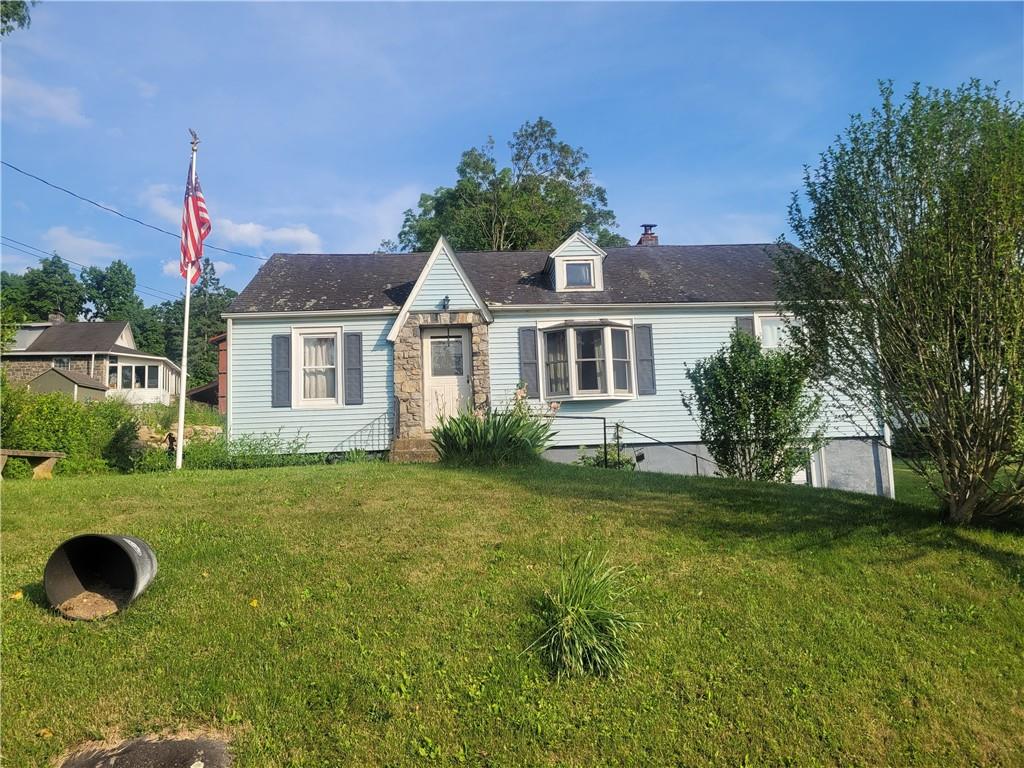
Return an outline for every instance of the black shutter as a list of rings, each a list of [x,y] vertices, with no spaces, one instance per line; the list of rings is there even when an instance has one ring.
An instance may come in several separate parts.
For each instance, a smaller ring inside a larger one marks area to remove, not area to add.
[[[357,332],[344,333],[344,405],[363,405],[363,373],[362,350],[362,334]]]
[[[537,332],[535,327],[520,327],[518,336],[519,344],[519,363],[520,379],[526,384],[527,396],[531,398],[539,398],[539,371],[537,347]]]
[[[272,346],[272,407],[291,407],[291,334],[281,334],[271,336]]]
[[[637,395],[651,395],[656,394],[656,383],[652,325],[648,324],[634,325],[634,339],[637,373]]]
[[[735,319],[736,328],[742,332],[753,336],[755,335],[754,324],[754,316],[737,316]]]

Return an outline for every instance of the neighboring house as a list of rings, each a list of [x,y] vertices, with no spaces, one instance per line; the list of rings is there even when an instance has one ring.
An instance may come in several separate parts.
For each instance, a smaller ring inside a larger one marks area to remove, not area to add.
[[[49,322],[30,322],[19,327],[12,348],[2,356],[2,364],[11,383],[27,384],[39,391],[38,378],[52,368],[76,375],[80,395],[86,378],[103,388],[106,397],[120,397],[134,404],[151,403],[168,404],[176,399],[180,383],[180,368],[167,358],[145,354],[136,349],[130,326],[127,321],[105,322],[66,322],[61,314],[51,315]],[[49,376],[42,386],[51,386],[56,381]]]
[[[715,469],[699,439],[699,426],[682,405],[680,391],[691,391],[684,368],[720,349],[736,326],[754,332],[766,346],[777,344],[782,326],[777,311],[772,245],[660,246],[648,226],[638,246],[602,249],[578,232],[553,251],[456,253],[442,237],[432,253],[331,255],[275,254],[260,270],[227,311],[227,418],[229,435],[303,434],[308,451],[393,450],[393,456],[415,451],[441,416],[467,408],[508,405],[522,381],[533,405],[559,403],[555,442],[547,456],[561,462],[575,459],[580,445],[601,446],[604,423],[610,441],[615,423],[623,424],[623,442],[643,449],[642,469],[711,475]],[[800,479],[813,485],[892,495],[891,456],[880,440],[880,424],[860,423],[833,411],[827,435],[832,439]]]

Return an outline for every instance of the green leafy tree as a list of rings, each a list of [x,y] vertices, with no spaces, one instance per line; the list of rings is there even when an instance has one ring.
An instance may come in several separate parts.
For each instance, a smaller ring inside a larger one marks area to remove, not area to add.
[[[13,318],[23,318],[27,317],[28,290],[25,283],[25,277],[21,274],[4,271],[0,273],[0,303],[7,313],[4,317]]]
[[[16,29],[29,27],[31,22],[29,7],[35,4],[35,0],[30,1],[26,0],[1,0],[0,5],[0,37],[5,37]]]
[[[403,250],[431,250],[440,235],[446,236],[454,248],[464,250],[483,250],[552,249],[577,230],[582,230],[602,246],[627,245],[628,241],[614,233],[616,218],[608,206],[606,191],[595,183],[584,150],[559,140],[554,126],[542,117],[517,129],[509,143],[510,165],[502,167],[495,155],[495,142],[491,138],[483,146],[465,151],[457,167],[458,178],[454,187],[439,187],[432,192],[421,195],[417,210],[407,209],[398,241]]]
[[[119,320],[131,319],[143,305],[141,299],[135,294],[136,278],[132,269],[121,260],[116,260],[105,268],[88,267],[83,270],[81,277],[85,293],[85,299],[90,306],[85,309],[86,319]]]
[[[807,392],[809,365],[806,357],[795,349],[762,350],[758,338],[735,329],[727,345],[711,356],[686,369],[693,391],[691,395],[682,394],[684,406],[699,420],[702,440],[724,475],[749,480],[788,482],[796,471],[807,466],[812,454],[824,444],[821,397]]]
[[[210,260],[204,257],[201,275],[193,290],[190,305],[188,388],[208,383],[217,377],[219,365],[217,348],[209,343],[209,339],[225,330],[226,324],[221,316],[238,293],[222,285]],[[180,361],[181,357],[184,315],[184,298],[160,304],[159,313],[164,333],[164,354],[172,360]]]
[[[13,345],[19,325],[24,322],[24,317],[17,308],[8,304],[0,299],[0,352],[7,352]]]
[[[783,247],[778,260],[780,297],[787,308],[801,319],[794,338],[816,357],[818,373],[826,387],[876,423],[879,417],[914,445],[908,460],[942,502],[948,520],[958,524],[1024,507],[1024,263],[1024,112],[1021,104],[973,81],[952,91],[913,88],[903,103],[895,102],[892,84],[881,85],[881,105],[866,118],[858,115],[804,176],[805,203],[795,194],[788,216],[801,248]]]
[[[51,312],[62,312],[68,320],[75,320],[82,314],[85,301],[85,289],[66,263],[55,253],[52,257],[42,259],[38,268],[29,268],[24,275],[25,300],[24,312],[28,320],[45,320]]]

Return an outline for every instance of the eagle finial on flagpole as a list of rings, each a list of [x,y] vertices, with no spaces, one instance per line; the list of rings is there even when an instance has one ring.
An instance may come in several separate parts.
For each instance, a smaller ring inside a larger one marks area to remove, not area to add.
[[[193,152],[197,151],[197,147],[200,142],[200,140],[197,134],[192,128],[188,129],[191,136],[191,143]]]

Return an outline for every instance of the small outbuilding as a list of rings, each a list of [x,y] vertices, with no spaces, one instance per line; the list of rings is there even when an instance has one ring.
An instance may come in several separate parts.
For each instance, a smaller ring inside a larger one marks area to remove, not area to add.
[[[108,387],[101,382],[84,374],[59,368],[50,368],[30,381],[27,386],[31,391],[39,393],[62,392],[68,395],[74,400],[80,402],[86,402],[105,399]]]

